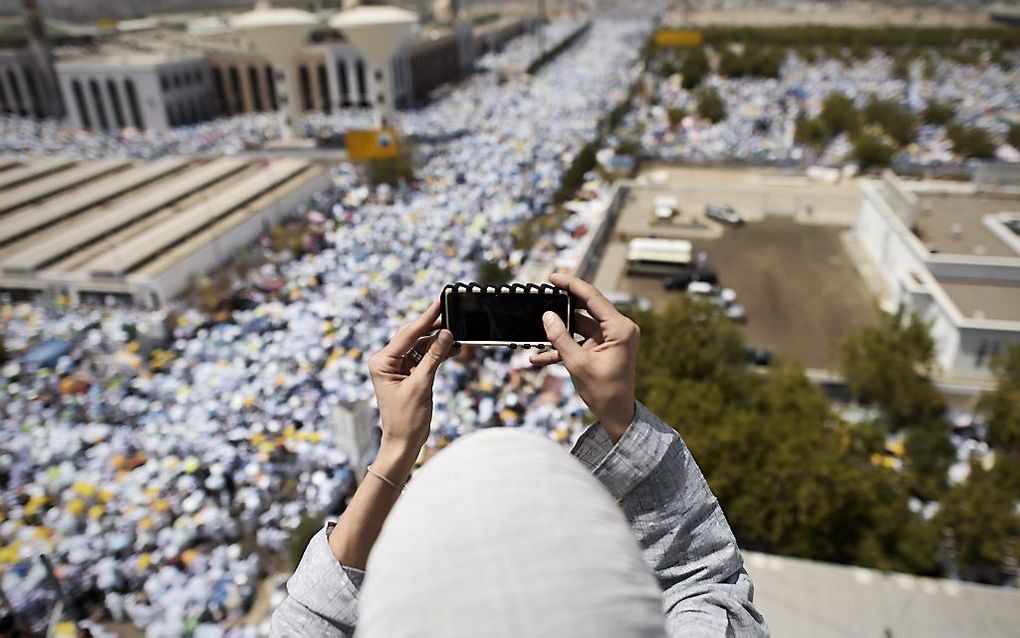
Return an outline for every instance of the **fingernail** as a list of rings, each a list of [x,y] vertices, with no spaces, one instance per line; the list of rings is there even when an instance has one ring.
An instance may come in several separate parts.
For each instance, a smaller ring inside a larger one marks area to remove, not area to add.
[[[542,318],[545,325],[550,325],[554,322],[556,318],[556,314],[552,311],[548,311],[543,314]]]
[[[448,345],[452,340],[452,333],[446,329],[442,329],[439,333],[437,337],[437,342],[444,347]]]

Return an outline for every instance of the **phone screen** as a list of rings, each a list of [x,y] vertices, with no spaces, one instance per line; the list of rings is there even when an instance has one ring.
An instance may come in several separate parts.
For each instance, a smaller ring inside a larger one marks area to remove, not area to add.
[[[445,300],[446,326],[452,333],[454,340],[460,342],[510,342],[526,344],[548,343],[542,322],[542,315],[547,311],[556,312],[569,328],[570,303],[568,294],[528,293],[505,293],[466,291],[447,291]]]

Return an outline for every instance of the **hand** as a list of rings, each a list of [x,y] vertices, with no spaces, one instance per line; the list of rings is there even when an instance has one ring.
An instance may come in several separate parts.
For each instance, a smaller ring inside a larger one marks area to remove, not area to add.
[[[368,362],[371,378],[377,398],[383,435],[377,464],[384,464],[407,471],[428,437],[433,407],[432,387],[439,365],[448,357],[453,335],[446,329],[440,331],[417,365],[405,355],[415,344],[418,338],[439,327],[439,302],[435,301],[419,318],[401,327],[386,346],[370,358]],[[388,476],[395,481],[402,481],[407,476]]]
[[[638,326],[622,314],[592,285],[576,277],[554,273],[550,278],[551,282],[570,291],[580,307],[588,311],[591,317],[575,312],[573,319],[573,330],[585,338],[582,344],[576,342],[557,314],[548,311],[543,318],[546,333],[555,350],[534,355],[530,359],[534,365],[543,366],[563,361],[581,398],[596,416],[613,441],[617,441],[627,429],[635,414],[635,390],[636,362],[640,333]]]

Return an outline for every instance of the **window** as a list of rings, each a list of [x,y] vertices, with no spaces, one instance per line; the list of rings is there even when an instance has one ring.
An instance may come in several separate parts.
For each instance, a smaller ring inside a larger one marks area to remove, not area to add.
[[[253,101],[254,110],[260,112],[264,110],[258,71],[255,66],[249,66],[248,71],[250,89]]]
[[[301,93],[303,110],[307,111],[313,109],[313,99],[311,83],[309,71],[307,65],[301,65],[299,68],[299,73],[300,89]]]
[[[212,72],[215,96],[217,104],[217,111],[228,115],[232,114],[229,103],[226,96],[226,92],[222,70],[218,67],[213,67]]]
[[[43,111],[35,72],[33,68],[24,65],[22,68],[23,77],[25,78],[28,91],[32,104],[34,115],[37,117],[43,117]]]
[[[367,88],[365,65],[363,60],[359,59],[356,63],[356,78],[359,96],[359,102],[361,106],[369,106]]]
[[[23,100],[20,87],[17,76],[13,68],[8,68],[7,72],[9,85],[12,95],[12,112],[16,112],[23,116],[27,116],[28,112]]]
[[[243,98],[241,83],[240,74],[236,66],[231,66],[228,73],[229,76],[232,102],[231,113],[239,113],[245,111],[245,102]]]
[[[162,88],[163,92],[167,92],[169,88],[169,79],[167,75],[161,73],[160,78],[161,90]]]
[[[98,81],[94,78],[89,81],[90,92],[96,109],[99,126],[102,130],[108,130],[110,125],[104,105]]]
[[[144,130],[145,126],[140,108],[136,90],[132,79],[125,79],[125,88],[134,126],[140,130]]]
[[[349,88],[347,74],[347,66],[345,61],[341,59],[337,61],[337,69],[338,83],[340,95],[340,103],[341,107],[349,107],[351,104],[349,92]]]
[[[83,90],[80,82],[77,78],[72,81],[72,90],[82,127],[86,129],[92,129],[92,124],[90,114],[86,104]]]
[[[324,64],[319,64],[317,68],[317,72],[320,98],[320,102],[323,112],[328,112],[332,110],[330,106],[331,102],[329,92],[328,73]]]
[[[2,78],[0,78],[0,113],[4,113],[8,112],[9,108],[6,92]]]
[[[125,122],[124,113],[118,90],[116,84],[113,79],[107,79],[107,91],[113,111],[115,125],[119,129],[125,128],[126,124]]]
[[[270,107],[274,111],[278,110],[278,104],[274,78],[272,67],[267,65],[264,71]]]

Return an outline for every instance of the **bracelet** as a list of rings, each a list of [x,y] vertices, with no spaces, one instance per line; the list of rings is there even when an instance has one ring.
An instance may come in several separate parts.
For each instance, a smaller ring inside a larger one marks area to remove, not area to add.
[[[395,489],[401,492],[404,490],[404,486],[399,485],[390,479],[384,476],[380,473],[374,470],[370,464],[366,469],[368,473],[374,476]]]

